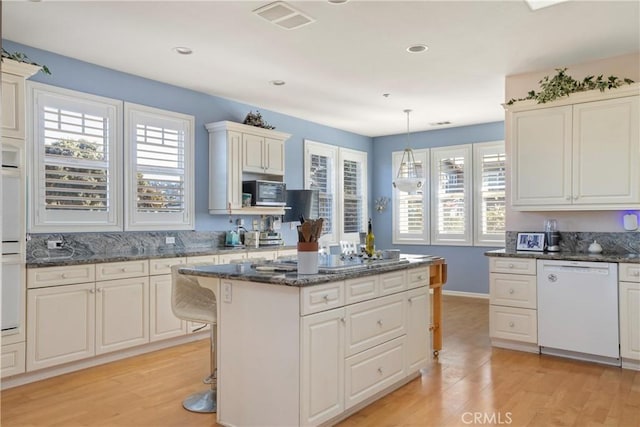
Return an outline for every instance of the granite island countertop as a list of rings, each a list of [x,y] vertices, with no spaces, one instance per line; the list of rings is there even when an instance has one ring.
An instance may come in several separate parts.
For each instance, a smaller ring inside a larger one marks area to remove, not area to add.
[[[579,252],[546,252],[524,251],[518,251],[502,249],[485,252],[485,255],[491,257],[502,257],[525,258],[539,259],[562,260],[576,261],[599,262],[624,263],[640,263],[640,254],[628,253],[609,253],[605,252],[598,254],[594,254]]]
[[[402,255],[400,262],[391,262],[387,260],[367,262],[359,268],[350,268],[343,271],[337,271],[330,273],[322,273],[307,275],[299,274],[295,271],[266,271],[260,269],[261,265],[257,265],[249,262],[240,264],[187,266],[174,267],[181,274],[204,277],[212,277],[287,286],[302,287],[337,281],[370,275],[374,275],[397,270],[417,268],[423,266],[446,264],[444,258],[438,256],[424,255]],[[322,265],[322,259],[319,264]]]

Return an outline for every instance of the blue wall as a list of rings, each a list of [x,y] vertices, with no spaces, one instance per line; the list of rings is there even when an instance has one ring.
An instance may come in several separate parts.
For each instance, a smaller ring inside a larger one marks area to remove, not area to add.
[[[395,247],[406,253],[415,253],[439,255],[445,257],[449,266],[446,290],[477,293],[488,293],[488,262],[483,252],[497,248],[430,245],[392,245],[392,208],[390,204],[385,211],[373,214],[374,224],[383,224],[375,227],[376,245],[383,248]],[[472,143],[504,140],[504,121],[485,124],[421,132],[411,133],[410,138],[411,147],[415,149],[447,146]],[[392,152],[403,150],[406,146],[406,134],[374,138],[373,144],[374,154],[374,163],[371,175],[372,183],[372,195],[374,199],[383,196],[392,198],[392,182],[395,174],[391,169]]]
[[[9,41],[2,40],[3,47],[10,52],[18,51],[24,53],[33,61],[39,64],[46,64],[53,75],[38,73],[31,80],[65,88],[192,115],[195,117],[195,160],[196,230],[226,230],[230,227],[228,215],[209,215],[208,210],[208,134],[203,124],[224,120],[242,122],[249,111],[259,109],[265,120],[279,131],[293,134],[285,144],[285,180],[289,189],[303,188],[303,140],[307,139],[368,152],[369,168],[373,165],[372,141],[370,137],[363,136],[263,109],[258,106],[244,104],[128,74]],[[286,243],[294,244],[298,235],[285,226],[282,230]],[[251,223],[249,217],[245,217],[249,227]]]
[[[3,40],[3,47],[10,52],[17,51],[25,53],[35,62],[47,65],[52,72],[51,76],[39,72],[31,80],[65,88],[193,115],[196,122],[195,136],[196,210],[196,230],[223,230],[230,228],[229,219],[226,215],[209,215],[208,210],[208,137],[204,123],[225,120],[241,122],[249,110],[259,109],[266,121],[275,126],[280,131],[293,134],[286,144],[286,183],[289,188],[303,188],[303,140],[307,139],[368,152],[370,177],[369,190],[369,201],[381,196],[391,197],[393,173],[391,169],[391,152],[404,149],[406,142],[405,134],[372,138],[336,129],[264,109],[257,106],[245,104],[162,83],[77,60],[9,41]],[[427,253],[444,256],[449,264],[449,278],[446,290],[482,293],[488,293],[488,262],[482,253],[493,248],[479,247],[432,246],[414,246],[402,245],[396,247],[407,253]],[[504,139],[504,122],[502,122],[416,133],[411,134],[411,144],[414,149],[498,140]],[[392,248],[391,206],[380,214],[371,209],[377,248]],[[285,225],[282,230],[286,243],[292,245],[297,236]],[[251,218],[245,217],[249,225]]]

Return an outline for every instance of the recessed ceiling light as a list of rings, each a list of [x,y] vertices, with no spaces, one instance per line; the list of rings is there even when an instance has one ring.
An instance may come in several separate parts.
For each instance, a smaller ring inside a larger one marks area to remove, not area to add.
[[[525,0],[526,2],[529,6],[532,11],[534,11],[547,7],[553,6],[560,3],[564,2],[569,0]]]
[[[179,54],[184,55],[189,55],[193,53],[192,49],[187,47],[179,46],[178,47],[174,47],[173,50]]]
[[[347,2],[349,0],[326,0],[331,4],[343,4]]]
[[[382,96],[386,98],[388,98],[390,95],[390,93],[383,93]]]
[[[432,122],[428,124],[431,126],[442,126],[451,124],[451,122],[449,121],[442,121],[438,122]]]
[[[415,45],[409,46],[406,50],[411,53],[419,53],[428,50],[428,46],[427,46],[423,44],[417,44]]]
[[[270,83],[271,84],[275,86],[282,86],[286,84],[286,82],[282,80],[271,80]]]

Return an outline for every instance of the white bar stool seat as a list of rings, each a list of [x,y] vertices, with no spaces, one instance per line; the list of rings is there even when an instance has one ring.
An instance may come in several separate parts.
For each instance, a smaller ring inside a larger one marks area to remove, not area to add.
[[[215,349],[217,333],[216,313],[217,309],[215,294],[209,289],[200,286],[195,278],[183,275],[177,272],[182,266],[173,266],[172,271],[172,310],[175,316],[183,320],[209,324],[211,329],[211,375],[204,381],[212,385],[209,389],[189,396],[183,402],[183,408],[193,412],[208,413],[217,412],[217,371]]]

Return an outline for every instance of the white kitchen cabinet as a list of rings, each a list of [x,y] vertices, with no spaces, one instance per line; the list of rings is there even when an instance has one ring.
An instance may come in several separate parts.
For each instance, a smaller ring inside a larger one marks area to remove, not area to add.
[[[489,333],[493,347],[494,346],[533,352],[538,352],[537,335],[536,260],[530,259],[499,257],[493,257],[489,258],[490,266],[490,286]]]
[[[187,264],[187,257],[153,259],[149,260],[149,268],[150,272],[149,283],[149,338],[150,342],[157,341],[177,336],[185,335],[187,331],[187,322],[178,318],[173,314],[171,301],[172,283],[171,267],[175,265]]]
[[[247,256],[246,252],[242,251],[242,252],[227,253],[219,255],[218,258],[220,264],[229,264],[233,261],[240,261],[247,260]]]
[[[622,263],[619,266],[619,297],[620,319],[620,351],[623,367],[640,370],[640,264]]]
[[[431,353],[430,344],[429,322],[424,319],[431,319],[428,288],[426,286],[419,288],[410,290],[404,295],[407,301],[405,313],[406,317],[406,359],[405,364],[406,374],[409,375],[426,367]]]
[[[1,118],[2,134],[3,138],[13,138],[24,141],[25,137],[25,80],[39,71],[41,67],[15,61],[7,58],[3,58],[2,63],[2,111]]]
[[[6,328],[2,332],[2,345],[20,343],[24,344],[26,337],[26,318],[25,314],[26,310],[26,303],[25,272],[24,263],[19,255],[2,255],[2,292],[3,309],[1,313],[3,328]],[[3,377],[5,372],[0,372]]]
[[[149,342],[149,276],[137,277],[96,282],[96,354],[102,354],[143,344]]]
[[[301,328],[302,339],[301,346],[301,392],[300,425],[318,425],[331,419],[344,411],[344,392],[345,388],[344,379],[345,355],[345,308],[339,308],[303,317]]]
[[[26,349],[25,342],[19,342],[21,343],[9,344],[3,344],[0,356],[0,373],[3,378],[19,374],[24,373],[26,369],[26,358],[25,353]]]
[[[602,93],[596,91],[574,94],[560,101],[544,104],[537,104],[526,101],[507,107],[507,132],[510,151],[511,203],[515,210],[595,210],[636,209],[640,207],[640,171],[637,166],[640,162],[639,84],[634,84]]]
[[[210,214],[280,215],[284,213],[283,208],[265,207],[242,207],[242,181],[261,179],[283,181],[284,169],[284,142],[291,136],[284,133],[227,121],[211,123],[205,125],[209,133],[209,210]]]
[[[242,145],[243,157],[242,168],[243,172],[249,172],[279,176],[284,176],[284,140],[271,138],[260,135],[256,135],[247,133],[243,133]]]
[[[27,294],[27,354],[26,369],[30,371],[87,358],[95,355],[95,283],[88,283],[28,289]]]

